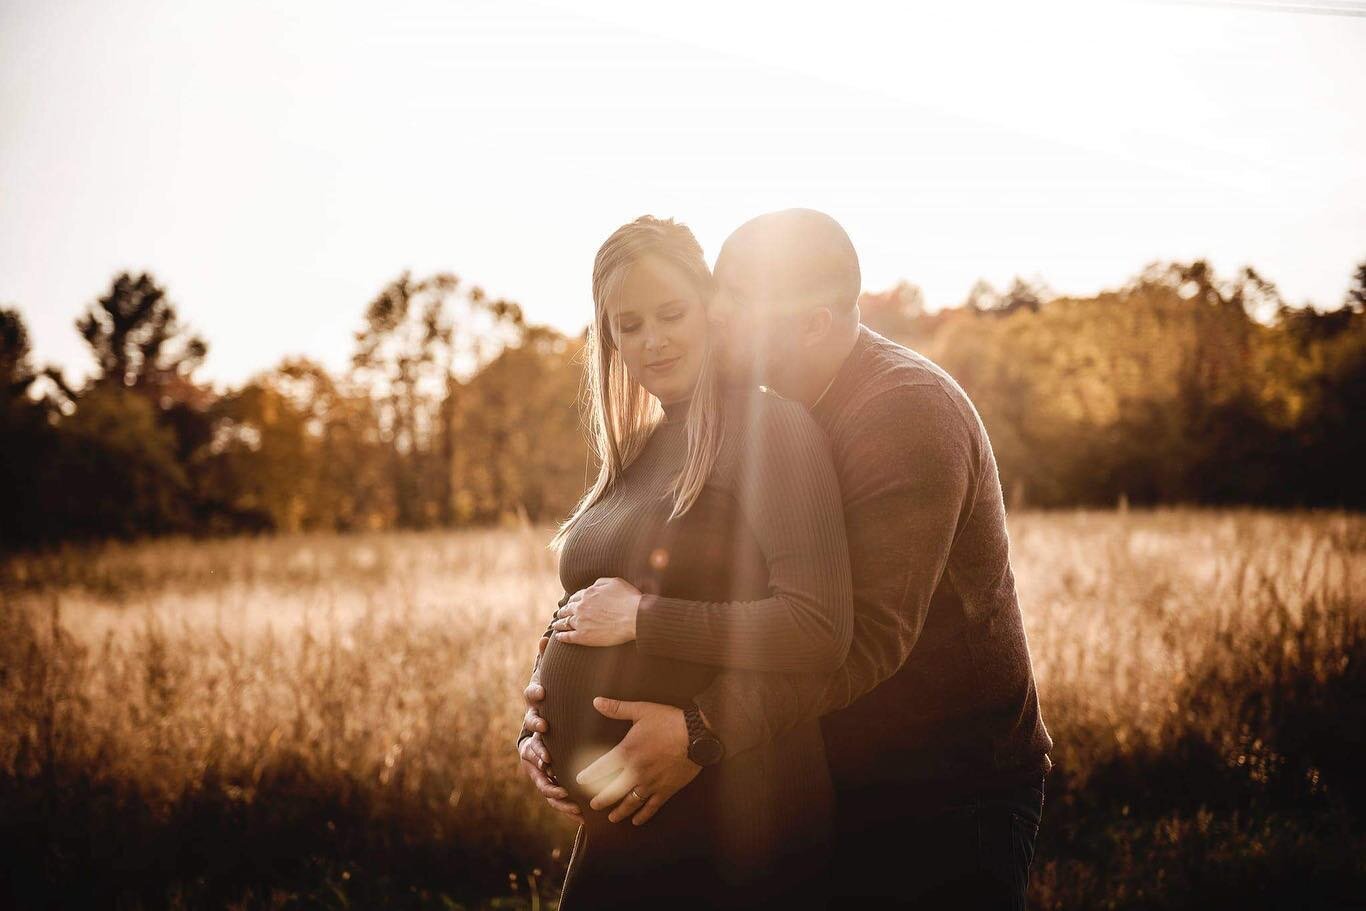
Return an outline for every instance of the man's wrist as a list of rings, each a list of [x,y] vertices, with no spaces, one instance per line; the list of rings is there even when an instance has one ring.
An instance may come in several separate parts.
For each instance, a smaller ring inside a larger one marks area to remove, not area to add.
[[[763,714],[763,710],[768,706],[779,712],[788,711],[788,706],[768,703],[766,697],[775,698],[779,694],[772,691],[758,692],[752,688],[754,675],[722,671],[712,685],[695,695],[694,700],[705,717],[707,727],[712,730],[725,747],[727,757],[735,757],[771,740],[774,732]]]
[[[694,700],[684,710],[684,719],[687,727],[688,745],[688,759],[700,766],[714,765],[724,757],[725,751],[723,744],[706,724],[699,707]]]

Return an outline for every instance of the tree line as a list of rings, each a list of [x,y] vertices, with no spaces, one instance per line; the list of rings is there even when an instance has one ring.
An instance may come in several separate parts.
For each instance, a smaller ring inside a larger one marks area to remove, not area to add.
[[[78,389],[65,382],[59,370],[33,366],[27,330],[16,309],[0,311],[0,543],[42,546],[67,540],[164,534],[445,527],[493,522],[518,513],[533,521],[551,521],[569,511],[583,483],[587,451],[577,411],[579,342],[525,321],[521,309],[445,272],[419,279],[406,272],[384,286],[364,310],[349,371],[337,376],[309,358],[290,358],[221,395],[194,379],[208,345],[182,324],[164,288],[149,274],[122,274],[80,318],[76,327],[92,350],[96,370]]]
[[[569,511],[593,472],[579,414],[582,340],[527,322],[520,308],[446,272],[420,278],[404,272],[381,289],[363,310],[350,368],[336,375],[308,358],[292,358],[221,394],[195,378],[209,345],[183,324],[166,290],[149,274],[120,273],[75,323],[96,362],[92,376],[76,387],[55,367],[34,365],[27,330],[17,308],[0,308],[0,545],[30,547],[83,539],[164,534],[450,527],[506,521],[555,522]],[[990,433],[1012,507],[1176,503],[1366,507],[1361,468],[1366,397],[1366,262],[1357,268],[1348,297],[1333,311],[1289,307],[1271,283],[1249,268],[1228,279],[1199,262],[1155,264],[1118,289],[1083,298],[1061,296],[1018,278],[1005,292],[979,282],[960,306],[927,313],[919,289],[908,283],[860,297],[864,322],[926,354],[949,370],[974,398]]]
[[[1011,505],[1060,506],[1187,504],[1366,508],[1363,461],[1366,445],[1366,261],[1357,267],[1343,303],[1331,311],[1288,306],[1274,285],[1251,268],[1222,279],[1205,262],[1154,264],[1119,289],[1081,298],[1054,295],[1044,287],[1017,279],[1004,293],[979,282],[962,306],[929,314],[913,285],[862,298],[865,321],[941,363],[970,393],[988,429]]]

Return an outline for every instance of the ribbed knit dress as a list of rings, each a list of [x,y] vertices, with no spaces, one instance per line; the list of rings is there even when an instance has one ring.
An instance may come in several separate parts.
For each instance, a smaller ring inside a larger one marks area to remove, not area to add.
[[[573,526],[561,551],[560,574],[566,597],[603,577],[621,577],[653,598],[690,601],[690,636],[676,637],[668,657],[645,656],[634,642],[608,648],[566,644],[552,637],[537,671],[546,693],[543,711],[557,777],[584,811],[561,901],[563,911],[617,908],[749,907],[780,902],[787,908],[818,904],[831,823],[832,791],[817,721],[805,722],[768,743],[707,768],[643,826],[609,822],[575,781],[577,773],[620,741],[631,724],[605,718],[591,706],[596,695],[685,707],[722,666],[768,671],[827,673],[843,661],[852,632],[851,584],[840,493],[824,434],[801,406],[767,393],[750,391],[727,394],[721,455],[703,492],[686,515],[669,522],[673,484],[686,458],[686,402],[665,407],[666,417],[614,488]]]

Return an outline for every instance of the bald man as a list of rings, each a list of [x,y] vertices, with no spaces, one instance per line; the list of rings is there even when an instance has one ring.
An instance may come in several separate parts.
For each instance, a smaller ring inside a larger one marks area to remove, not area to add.
[[[1042,719],[1010,561],[1002,492],[992,447],[976,409],[959,385],[932,361],[860,325],[857,301],[862,281],[855,249],[839,223],[818,211],[795,209],[758,216],[730,235],[716,261],[719,295],[713,306],[727,371],[736,382],[757,382],[806,405],[829,436],[841,485],[854,588],[855,630],[845,664],[827,677],[722,670],[696,700],[700,727],[671,705],[623,704],[614,710],[635,723],[617,749],[634,764],[670,769],[667,797],[683,788],[701,769],[688,755],[721,761],[767,741],[804,719],[820,716],[837,803],[831,907],[1023,908],[1052,744]],[[646,595],[638,602],[637,648],[664,656],[689,632],[689,603]],[[566,810],[540,766],[551,759],[538,739],[523,742],[524,766],[553,803]],[[542,692],[529,686],[527,731],[545,730],[534,706]]]

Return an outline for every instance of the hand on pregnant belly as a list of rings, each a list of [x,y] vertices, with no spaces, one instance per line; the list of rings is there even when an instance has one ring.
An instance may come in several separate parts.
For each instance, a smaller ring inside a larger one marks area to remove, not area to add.
[[[674,706],[642,702],[628,702],[600,697],[593,700],[593,706],[607,718],[630,721],[633,725],[621,743],[577,774],[577,782],[595,794],[589,806],[598,811],[616,806],[608,816],[613,823],[631,816],[634,825],[643,825],[676,793],[692,781],[702,769],[688,758],[688,733],[682,710]]]
[[[635,640],[637,616],[642,595],[640,591],[624,580],[617,578],[600,578],[590,586],[572,594],[563,607],[557,609],[552,626],[556,638],[570,644],[604,647],[618,645]]]
[[[608,781],[580,782],[577,775],[596,764],[595,774],[607,766],[620,770],[627,764],[617,762],[627,757],[635,774],[616,783],[625,785],[625,794],[634,786],[645,801],[652,804],[641,823],[700,770],[687,759],[687,728],[681,708],[715,676],[715,668],[672,659],[642,656],[633,642],[606,648],[593,648],[565,643],[557,633],[547,647],[539,668],[538,683],[545,689],[539,709],[546,743],[558,780],[590,820],[600,813],[588,804],[606,788]],[[684,775],[659,768],[653,743],[682,764]]]

